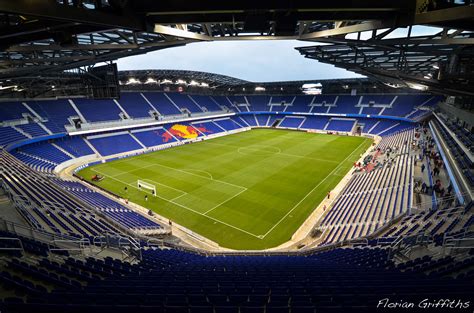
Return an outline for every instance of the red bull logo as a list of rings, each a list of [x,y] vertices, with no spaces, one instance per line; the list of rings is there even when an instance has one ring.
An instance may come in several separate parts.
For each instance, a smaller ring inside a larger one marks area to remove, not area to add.
[[[168,129],[168,132],[164,132],[161,136],[164,142],[168,142],[168,141],[172,140],[173,136],[179,139],[192,139],[196,138],[201,134],[198,132],[207,133],[213,133],[204,127],[194,127],[189,125],[175,124],[173,126]]]

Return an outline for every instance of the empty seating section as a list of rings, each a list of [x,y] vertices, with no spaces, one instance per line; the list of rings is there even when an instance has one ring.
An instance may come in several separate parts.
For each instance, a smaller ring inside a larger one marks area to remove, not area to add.
[[[252,95],[250,96],[246,96],[247,99],[251,107],[250,108],[251,111],[269,111],[270,109],[269,103],[270,101],[270,97],[268,96],[258,96]]]
[[[462,149],[459,143],[454,140],[452,136],[448,132],[443,125],[436,120],[429,123],[432,123],[440,133],[444,141],[448,147],[451,154],[454,158],[456,160],[457,164],[470,185],[472,187],[474,187],[474,163],[469,156],[470,151],[466,151]],[[472,145],[470,148],[472,149]]]
[[[219,106],[220,105],[214,101],[211,96],[193,95],[188,96],[194,100],[194,101],[198,103],[201,108],[206,108],[208,112],[209,111],[211,112],[214,111],[220,111],[223,109]],[[230,108],[230,103],[226,104],[227,107]]]
[[[0,146],[3,146],[10,143],[25,139],[27,139],[28,138],[13,128],[8,126],[6,127],[1,127],[0,130]]]
[[[359,103],[360,97],[358,96],[353,96],[341,95],[343,96],[338,96],[338,98],[336,102],[336,106],[331,107],[331,108],[328,113],[347,113],[358,114],[360,109],[361,108],[359,108],[355,106]]]
[[[354,239],[371,233],[411,207],[412,197],[412,187],[411,179],[413,171],[413,158],[409,153],[409,148],[414,136],[414,130],[409,130],[382,139],[377,147],[383,151],[387,148],[399,148],[393,162],[385,160],[381,168],[354,175],[335,201],[332,207],[320,224],[320,228],[323,233],[323,240],[321,244],[328,244],[344,240]]]
[[[33,137],[43,136],[44,135],[48,135],[48,134],[42,127],[35,123],[31,123],[33,124],[24,124],[18,125],[16,126]]]
[[[472,293],[470,277],[454,279],[448,275],[423,275],[423,269],[446,266],[440,258],[437,265],[424,258],[414,270],[406,271],[400,266],[395,266],[388,249],[379,247],[339,248],[306,256],[238,256],[234,255],[218,256],[203,256],[184,251],[150,248],[142,249],[143,260],[132,263],[111,258],[83,257],[60,255],[51,256],[46,244],[20,237],[27,252],[5,260],[5,269],[0,276],[0,281],[8,286],[14,296],[7,298],[1,305],[2,311],[22,313],[31,312],[91,312],[185,312],[192,313],[215,312],[243,313],[258,312],[306,313],[323,312],[369,312],[385,297],[403,298],[408,303],[417,303],[440,293],[448,299],[463,299],[461,303],[468,302]],[[467,268],[472,262],[472,258],[460,264]],[[17,237],[6,232],[3,237]]]
[[[201,132],[207,135],[215,134],[220,133],[226,131],[221,127],[217,125],[217,124],[212,121],[202,121],[204,122],[200,122],[192,123],[193,126]]]
[[[169,97],[174,103],[175,104],[182,109],[186,108],[187,109],[192,113],[202,113],[203,111],[200,107],[189,98],[188,95],[184,94],[176,93],[166,93]]]
[[[267,126],[268,116],[269,115],[256,115],[257,121],[258,121],[258,125],[263,127],[266,126]]]
[[[43,160],[35,156],[31,156],[22,152],[12,151],[11,154],[21,161],[34,169],[42,172],[46,172],[48,173],[53,171],[57,164],[53,163],[49,161]]]
[[[301,126],[301,128],[306,129],[317,129],[321,130],[324,129],[325,125],[328,123],[329,119],[328,117],[316,116],[308,116],[304,122]]]
[[[86,120],[90,122],[111,121],[121,120],[120,113],[123,113],[113,100],[102,100],[80,99],[74,99],[73,101]]]
[[[174,105],[166,96],[164,93],[158,92],[144,92],[143,94],[150,103],[158,110],[160,114],[165,115],[173,115],[182,114],[182,113],[179,108]]]
[[[229,131],[242,128],[240,123],[238,123],[231,119],[217,119],[219,120],[214,120],[215,123],[226,130]]]
[[[401,123],[396,123],[396,125],[395,126],[378,133],[378,135],[382,135],[385,136],[402,131],[414,127],[413,124],[412,124],[405,122],[399,122]]]
[[[64,125],[70,124],[67,118],[74,116],[78,116],[77,112],[76,112],[67,99],[59,99],[57,100],[52,100],[30,101],[27,102],[30,107],[37,113],[42,117],[49,121],[43,123],[51,132],[56,133],[61,133],[65,132]]]
[[[362,132],[365,133],[369,133],[369,132],[374,125],[378,122],[378,120],[371,118],[358,118],[357,121],[358,124],[363,125],[363,127]]]
[[[55,164],[59,164],[66,161],[71,159],[71,157],[67,155],[58,149],[48,142],[42,142],[38,143],[35,143],[23,146],[17,149],[19,151],[25,153],[31,156],[34,156],[47,161],[51,162]]]
[[[444,123],[454,134],[462,143],[467,149],[474,153],[474,134],[470,131],[457,123],[455,121],[451,121],[446,118],[442,118],[444,117],[440,115],[438,115],[443,121]]]
[[[392,107],[384,109],[383,115],[396,116],[401,116],[403,117],[412,112],[416,106],[419,106],[431,98],[431,96],[423,95],[409,95],[411,96],[403,95],[399,95],[393,103]]]
[[[394,96],[390,95],[363,95],[360,104],[361,106],[380,105],[385,106],[389,106],[394,99]]]
[[[133,135],[142,143],[147,147],[157,146],[162,144],[169,143],[176,141],[177,140],[173,137],[161,127],[157,127],[159,128],[155,128],[133,131],[132,130]]]
[[[295,96],[272,96],[271,99],[270,103],[271,107],[270,111],[276,112],[280,112],[285,110],[287,105],[291,104],[295,98]]]
[[[91,143],[102,156],[106,156],[121,153],[135,150],[142,149],[142,146],[133,138],[127,133],[121,133],[114,135],[101,135],[101,137],[94,136],[88,137],[89,142]]]
[[[68,152],[76,157],[80,157],[88,155],[94,154],[94,151],[89,147],[81,136],[74,136],[72,137],[68,137],[55,140],[55,144],[57,145]]]
[[[32,115],[30,111],[20,102],[0,102],[0,121],[4,121],[21,119],[23,118],[23,114],[27,113],[30,115]]]
[[[377,135],[382,132],[387,130],[388,129],[396,126],[400,122],[389,120],[379,120],[371,130],[370,133],[373,134]]]
[[[379,107],[363,107],[361,114],[375,115],[379,115],[382,112],[383,108]]]
[[[2,151],[1,156],[2,165],[6,170],[0,173],[0,176],[6,184],[9,193],[15,198],[25,199],[20,203],[24,203],[19,208],[20,213],[30,222],[32,227],[44,230],[48,232],[62,234],[77,237],[83,237],[90,238],[108,231],[117,232],[116,228],[111,226],[94,212],[70,196],[70,194],[63,191],[55,184],[56,179],[50,179],[30,170],[19,161],[7,153]]]
[[[161,229],[162,227],[157,223],[138,213],[131,210],[119,203],[97,192],[96,192],[77,182],[67,181],[57,179],[56,182],[61,185],[62,188],[75,195],[79,198],[84,201],[92,207],[100,211],[123,226],[136,231],[140,231]]]
[[[299,118],[293,117],[285,117],[279,125],[279,127],[295,128],[299,128],[302,123],[304,122],[305,118],[297,117]]]
[[[150,111],[153,111],[153,109],[139,93],[124,92],[120,94],[120,98],[118,101],[124,110],[128,113],[130,117],[135,118],[150,117]]]
[[[284,116],[282,115],[270,115],[268,120],[267,122],[267,126],[270,127],[275,123],[277,119],[283,119]]]
[[[355,120],[337,119],[331,119],[327,127],[326,126],[326,130],[333,131],[337,131],[350,132],[354,126],[354,125],[356,121]]]
[[[382,236],[386,238],[392,237],[421,235],[422,234],[432,236],[434,236],[436,241],[441,240],[446,236],[455,236],[456,234],[473,231],[472,225],[474,225],[474,217],[471,211],[473,205],[471,204],[465,207],[460,206],[452,208],[441,208],[437,210],[430,210],[405,216],[401,222],[387,230]]]
[[[254,114],[249,114],[251,115],[241,115],[236,118],[236,120],[241,119],[246,122],[249,126],[253,127],[254,126],[258,126],[256,118]]]
[[[233,104],[229,99],[228,97],[224,96],[210,96],[214,101],[215,102],[220,106],[218,107],[224,106],[228,108],[228,109],[232,109],[234,108]],[[237,110],[236,110],[237,112],[239,111]]]
[[[296,96],[291,106],[287,106],[289,107],[284,111],[289,112],[309,112],[310,108],[309,105],[312,101],[314,97],[312,96]]]

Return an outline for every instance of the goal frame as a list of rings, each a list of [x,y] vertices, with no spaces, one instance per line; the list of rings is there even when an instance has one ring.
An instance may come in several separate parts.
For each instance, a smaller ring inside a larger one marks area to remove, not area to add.
[[[137,180],[137,188],[140,190],[146,189],[152,191],[152,195],[156,197],[157,193],[156,192],[156,186],[152,184],[142,180]]]

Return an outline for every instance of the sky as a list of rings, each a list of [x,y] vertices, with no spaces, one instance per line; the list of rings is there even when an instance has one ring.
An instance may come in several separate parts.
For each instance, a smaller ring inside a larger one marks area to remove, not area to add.
[[[192,43],[185,46],[165,49],[142,55],[119,59],[117,63],[120,70],[159,69],[190,70],[208,72],[226,75],[255,82],[331,79],[363,77],[355,73],[313,60],[306,58],[293,48],[297,47],[314,45],[318,43],[291,40],[264,40],[260,41],[225,41]],[[412,35],[430,35],[440,30],[432,27],[415,26],[412,31]],[[408,28],[401,28],[390,34],[387,38],[405,37]],[[362,34],[362,39],[371,37],[372,32],[366,32]],[[355,38],[357,34],[349,34],[346,38]]]
[[[308,46],[316,44],[293,40],[263,40],[261,41],[224,41],[193,43],[185,46],[165,49],[138,56],[129,57],[118,60],[118,70],[161,69],[190,70],[216,73],[256,82],[285,81],[361,77],[357,74],[314,60],[307,59],[298,52],[294,47]]]

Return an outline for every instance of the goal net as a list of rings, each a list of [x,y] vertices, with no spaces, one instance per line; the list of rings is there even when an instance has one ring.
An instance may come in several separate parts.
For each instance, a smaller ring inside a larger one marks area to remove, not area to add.
[[[137,180],[137,185],[138,189],[143,190],[149,190],[153,196],[156,196],[156,186],[147,182],[141,180]]]

